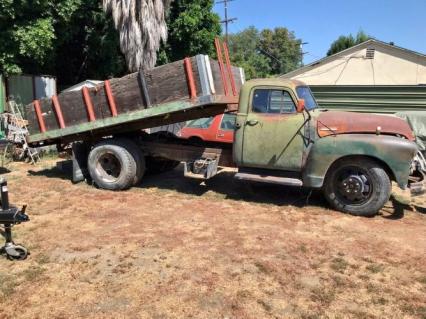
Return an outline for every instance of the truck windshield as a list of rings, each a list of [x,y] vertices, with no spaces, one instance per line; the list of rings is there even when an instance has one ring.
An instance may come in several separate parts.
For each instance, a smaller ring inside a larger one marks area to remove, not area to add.
[[[317,104],[315,100],[309,87],[307,86],[300,86],[296,88],[297,95],[299,99],[304,99],[305,103],[305,108],[308,110],[312,110],[316,108],[317,108]]]

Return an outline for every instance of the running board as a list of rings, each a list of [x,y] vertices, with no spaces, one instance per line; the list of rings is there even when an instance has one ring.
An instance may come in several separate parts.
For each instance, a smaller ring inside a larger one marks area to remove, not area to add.
[[[262,182],[267,183],[284,185],[291,186],[296,186],[300,187],[303,186],[303,181],[295,178],[291,178],[272,176],[260,175],[256,174],[242,173],[237,173],[234,177],[239,180],[245,180],[257,182]]]

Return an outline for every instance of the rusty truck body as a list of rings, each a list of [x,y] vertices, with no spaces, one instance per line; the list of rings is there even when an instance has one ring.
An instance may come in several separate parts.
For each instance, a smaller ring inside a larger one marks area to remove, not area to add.
[[[221,61],[215,62],[202,56],[176,64],[178,68],[185,71],[181,77],[186,79],[185,84],[172,92],[172,99],[158,97],[168,79],[163,79],[158,83],[141,73],[127,76],[137,82],[127,86],[131,99],[121,97],[115,100],[115,108],[123,110],[122,114],[112,114],[110,96],[118,96],[126,88],[111,79],[112,91],[107,88],[83,92],[73,100],[74,112],[80,112],[87,120],[70,126],[64,116],[61,123],[58,117],[58,101],[72,98],[66,97],[27,106],[30,129],[29,143],[34,146],[56,143],[60,149],[71,145],[73,154],[74,180],[91,179],[98,187],[113,190],[127,189],[140,182],[147,170],[163,170],[173,168],[180,162],[184,162],[184,172],[211,178],[218,172],[218,166],[231,166],[239,168],[234,178],[244,180],[318,189],[322,189],[329,203],[336,209],[350,214],[367,216],[376,214],[389,199],[391,192],[391,182],[395,181],[401,188],[411,187],[416,194],[422,192],[425,163],[418,157],[413,135],[407,123],[395,117],[319,110],[308,86],[301,82],[282,79],[261,79],[245,82],[238,70]],[[168,134],[147,134],[142,129],[219,114],[226,111],[237,111],[233,144],[193,145]],[[91,120],[87,105],[91,102],[105,108],[94,115],[99,120]],[[40,124],[50,116],[51,130]],[[156,94],[159,103],[152,103],[152,93]],[[132,102],[143,107],[133,109]],[[185,96],[175,100],[184,90]],[[217,72],[215,77],[211,72],[215,67]]]

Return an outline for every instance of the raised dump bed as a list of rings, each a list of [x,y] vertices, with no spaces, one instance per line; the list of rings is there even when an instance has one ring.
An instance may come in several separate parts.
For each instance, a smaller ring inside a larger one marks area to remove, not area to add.
[[[150,70],[144,70],[118,78],[107,80],[95,88],[84,88],[80,91],[65,92],[48,99],[37,100],[25,107],[29,130],[28,142],[32,145],[62,144],[80,140],[85,140],[113,134],[122,133],[214,115],[237,109],[238,97],[239,90],[244,82],[244,73],[242,69],[230,65],[227,52],[225,52],[225,63],[220,53],[218,61],[211,59],[205,55],[201,55],[154,68]]]

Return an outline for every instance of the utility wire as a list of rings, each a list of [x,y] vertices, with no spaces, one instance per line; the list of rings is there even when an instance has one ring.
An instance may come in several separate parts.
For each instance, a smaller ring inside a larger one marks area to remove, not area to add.
[[[222,24],[225,24],[225,42],[228,43],[228,26],[231,22],[232,23],[238,19],[236,18],[228,18],[228,2],[236,1],[234,0],[223,0],[221,1],[216,2],[216,4],[224,4],[224,8],[225,16],[224,20],[221,21]]]

